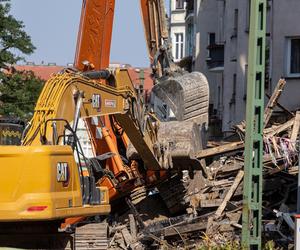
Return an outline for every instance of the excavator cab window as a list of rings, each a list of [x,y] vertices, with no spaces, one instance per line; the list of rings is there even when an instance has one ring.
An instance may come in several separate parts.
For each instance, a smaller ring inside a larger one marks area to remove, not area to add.
[[[64,119],[50,119],[45,122],[45,128],[48,128],[47,124],[51,122],[52,132],[52,141],[53,145],[68,145],[72,147],[74,153],[74,157],[77,164],[79,170],[81,186],[83,203],[86,204],[95,205],[100,204],[101,197],[100,196],[100,190],[95,183],[103,176],[102,168],[100,163],[94,159],[90,159],[85,155],[80,141],[77,134],[77,128],[74,132],[74,126],[73,122],[69,122]],[[61,122],[64,126],[63,134],[59,135],[58,136],[57,129]],[[45,142],[43,143],[47,145],[47,140],[45,135],[40,139]],[[44,133],[46,134],[46,129]]]

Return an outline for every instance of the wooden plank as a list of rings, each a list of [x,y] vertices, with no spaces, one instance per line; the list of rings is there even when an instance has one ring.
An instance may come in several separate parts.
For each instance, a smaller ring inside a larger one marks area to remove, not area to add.
[[[278,82],[268,103],[265,109],[264,113],[264,126],[265,128],[268,124],[273,112],[274,108],[277,104],[279,98],[281,94],[286,83],[285,79],[283,79],[281,78]]]
[[[227,204],[227,203],[231,198],[238,186],[243,178],[244,174],[244,171],[240,170],[235,179],[233,184],[230,188],[225,197],[222,203],[218,208],[215,214],[218,217],[220,217],[224,210]]]
[[[245,134],[245,121],[242,121],[241,123],[234,126],[237,130],[237,131],[243,133],[241,134]]]
[[[296,116],[293,114],[295,113],[293,113],[286,108],[281,104],[278,102],[277,103],[277,107],[283,111],[287,114],[291,116],[292,117]],[[266,93],[266,95],[268,98],[269,99],[272,97]]]
[[[167,237],[168,236],[178,235],[179,232],[181,234],[193,232],[194,231],[198,231],[205,230],[207,225],[207,221],[205,220],[203,221],[202,221],[194,223],[186,224],[178,226],[175,226],[164,229],[162,234]]]
[[[127,246],[131,245],[134,241],[134,239],[130,233],[127,228],[123,228],[121,231],[121,232],[123,236],[124,242],[125,240],[126,246]]]
[[[217,181],[213,181],[209,184],[212,186],[227,186],[232,184],[234,182],[227,180],[229,179],[225,179]]]
[[[295,142],[297,138],[300,126],[300,111],[297,111],[296,114],[295,119],[292,130],[291,137],[290,136],[291,141]]]
[[[201,159],[227,153],[243,149],[244,147],[244,143],[240,141],[241,142],[237,142],[229,143],[216,147],[202,150],[200,152],[196,153],[196,157],[197,159]]]
[[[293,118],[291,119],[285,123],[273,129],[267,129],[268,132],[263,134],[266,136],[273,136],[278,134],[286,130],[292,126],[294,124],[295,118]]]
[[[288,169],[288,173],[293,175],[298,174],[298,166],[294,166],[296,167],[292,167]]]
[[[228,173],[242,169],[244,165],[242,164],[244,163],[238,160],[236,158],[233,164],[226,164],[219,169],[218,172],[219,175]]]
[[[223,199],[214,199],[212,200],[201,200],[200,202],[200,206],[203,208],[215,207],[219,207],[222,203]]]

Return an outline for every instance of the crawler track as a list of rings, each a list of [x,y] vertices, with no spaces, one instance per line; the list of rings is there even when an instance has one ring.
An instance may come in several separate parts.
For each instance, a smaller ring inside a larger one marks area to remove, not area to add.
[[[108,224],[106,223],[93,223],[78,227],[77,227],[75,232],[74,241],[74,245],[76,250],[84,250],[89,249],[106,250],[108,247]]]

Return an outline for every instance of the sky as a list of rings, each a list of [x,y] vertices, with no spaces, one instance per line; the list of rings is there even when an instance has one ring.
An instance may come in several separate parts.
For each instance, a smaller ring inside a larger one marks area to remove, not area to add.
[[[74,61],[75,49],[81,10],[82,0],[11,0],[11,14],[18,20],[23,21],[27,34],[31,36],[33,44],[37,48],[33,54],[25,57],[26,61],[41,64],[55,63],[64,66]],[[149,66],[149,62],[140,13],[139,0],[116,0],[116,4],[111,53],[111,62],[127,63],[137,67],[145,67]]]

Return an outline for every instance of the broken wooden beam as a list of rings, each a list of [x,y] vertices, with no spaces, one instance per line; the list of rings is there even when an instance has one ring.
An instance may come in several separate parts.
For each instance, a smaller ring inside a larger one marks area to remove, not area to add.
[[[222,203],[218,208],[215,214],[217,218],[221,216],[223,212],[226,207],[228,201],[230,200],[238,186],[243,178],[244,174],[244,171],[240,170],[235,179],[233,184],[230,188],[225,197]]]
[[[200,151],[201,152],[196,153],[196,157],[197,159],[201,159],[205,158],[219,155],[232,152],[243,149],[244,147],[244,142],[240,141],[239,142],[235,142],[229,143],[219,146],[212,148],[205,149]]]
[[[267,105],[264,112],[264,128],[267,126],[272,115],[274,108],[277,104],[279,98],[281,94],[286,83],[285,79],[283,79],[281,78],[278,82],[273,92],[272,96],[271,96]]]
[[[297,138],[299,132],[300,124],[300,111],[297,111],[296,114],[295,119],[292,130],[290,140],[291,138],[291,141],[295,142]]]
[[[222,203],[223,199],[213,199],[211,200],[200,200],[200,207],[205,208],[219,207]]]
[[[282,132],[288,129],[293,126],[293,125],[295,121],[295,117],[291,119],[283,124],[269,128],[265,129],[264,132],[264,136],[273,136],[277,135]]]
[[[296,115],[290,111],[286,108],[279,102],[277,102],[277,107],[283,111],[291,117],[293,117]],[[271,97],[271,96],[266,93],[265,95],[266,95],[269,100]]]
[[[180,234],[192,233],[190,232],[205,230],[207,226],[207,221],[205,220],[194,223],[187,223],[183,225],[173,226],[171,226],[162,230],[162,235],[166,237],[172,236]]]

